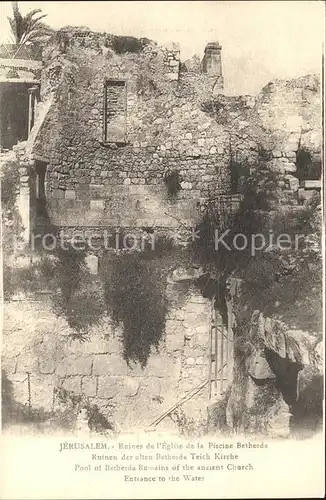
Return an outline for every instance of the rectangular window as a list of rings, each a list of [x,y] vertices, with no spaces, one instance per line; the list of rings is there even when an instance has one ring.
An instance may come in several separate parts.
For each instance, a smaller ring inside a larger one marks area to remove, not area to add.
[[[126,82],[119,80],[111,80],[109,79],[105,81],[104,88],[104,142],[109,143],[126,143]]]

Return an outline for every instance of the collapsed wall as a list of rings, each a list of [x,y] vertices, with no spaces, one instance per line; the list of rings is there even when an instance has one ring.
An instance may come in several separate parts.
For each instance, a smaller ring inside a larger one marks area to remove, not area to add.
[[[47,215],[54,226],[68,228],[140,227],[173,229],[178,233],[195,225],[201,217],[200,207],[212,197],[239,194],[250,175],[260,170],[262,177],[271,172],[277,176],[276,203],[286,209],[299,206],[318,186],[318,179],[310,179],[321,160],[320,101],[318,78],[306,77],[290,82],[276,82],[265,87],[257,97],[245,96],[234,98],[216,96],[222,85],[219,63],[207,64],[211,48],[215,59],[218,49],[210,47],[202,67],[197,59],[180,64],[178,48],[163,49],[146,39],[125,51],[125,40],[65,32],[49,47],[43,77],[43,99],[46,104],[40,127],[36,127],[28,143],[16,147],[21,176],[20,199],[22,206],[40,180],[40,174],[35,167],[44,169],[44,187]],[[27,305],[26,316],[31,318],[31,331],[23,347],[18,324],[7,332],[3,364],[13,400],[29,410],[37,408],[50,413],[57,404],[57,391],[61,388],[87,399],[87,404],[97,405],[105,417],[126,426],[146,426],[202,380],[208,373],[209,301],[192,290],[183,302],[169,311],[164,334],[158,352],[152,351],[146,367],[130,366],[124,361],[119,336],[115,336],[109,319],[103,327],[95,327],[85,344],[72,339],[74,335],[62,318],[50,336],[47,331],[54,316],[46,304]],[[302,370],[315,365],[304,349],[309,333],[289,335],[288,328],[268,316],[262,329],[257,328],[257,316],[262,324],[259,310],[244,332],[245,343],[249,343],[250,352],[240,347],[235,353],[233,385],[225,400],[225,418],[228,429],[286,436],[289,430],[289,403],[278,385],[281,377],[294,393]],[[205,421],[207,394],[203,391],[183,405],[189,423],[193,417]],[[13,304],[8,304],[8,325],[14,321]],[[36,309],[40,313],[41,325],[32,326]],[[118,105],[116,109],[109,110],[109,94]],[[170,186],[168,180],[174,172],[179,174]],[[299,401],[290,398],[290,407],[294,407]],[[166,291],[173,297],[173,283]],[[292,342],[292,348],[284,347],[285,342]]]
[[[104,225],[177,226],[177,217],[190,226],[198,217],[198,206],[211,192],[228,193],[230,184],[228,145],[228,133],[200,108],[202,98],[211,96],[219,76],[212,70],[198,70],[194,73],[181,68],[179,50],[175,43],[168,49],[147,40],[130,49],[126,36],[126,47],[120,46],[112,39],[96,38],[80,33],[70,35],[66,35],[64,49],[60,37],[45,51],[45,66],[43,72],[43,99],[51,92],[55,94],[55,100],[37,137],[33,149],[33,157],[46,163],[45,191],[49,215],[55,225],[85,226]],[[170,199],[166,176],[173,171],[178,171],[178,183],[173,204]],[[211,57],[206,53],[206,61]]]
[[[211,425],[246,433],[273,437],[310,436],[321,428],[322,418],[322,318],[321,279],[322,275],[321,254],[321,207],[320,203],[322,146],[320,81],[317,75],[309,75],[290,81],[277,80],[265,86],[256,98],[247,96],[228,99],[222,96],[215,100],[212,113],[230,130],[232,166],[236,181],[245,194],[249,180],[253,180],[252,202],[248,199],[246,206],[249,228],[251,223],[248,216],[260,213],[262,218],[254,230],[265,234],[269,228],[273,235],[273,242],[234,269],[230,277],[233,287],[234,373],[231,391],[226,395],[221,418],[221,405],[214,403],[210,409]],[[291,239],[289,245],[278,248],[276,242],[280,233]],[[302,246],[295,247],[294,237],[300,235],[303,240]],[[260,196],[261,203],[255,205]]]
[[[285,206],[302,204],[312,196],[314,190],[321,190],[322,142],[321,91],[319,75],[308,75],[292,80],[276,80],[265,86],[257,96],[228,97],[220,95],[212,103],[208,102],[206,108],[211,115],[216,117],[217,122],[223,124],[230,134],[231,174],[233,178],[233,185],[244,185],[247,177],[263,166],[263,175],[273,174],[277,180],[276,202]]]

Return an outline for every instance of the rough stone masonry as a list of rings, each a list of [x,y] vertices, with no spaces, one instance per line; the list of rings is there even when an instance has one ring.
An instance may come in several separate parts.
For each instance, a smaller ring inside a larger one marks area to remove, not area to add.
[[[79,226],[106,225],[172,227],[179,225],[178,218],[190,226],[197,219],[199,202],[211,192],[228,193],[230,184],[228,133],[201,109],[201,102],[222,87],[220,45],[208,44],[202,64],[194,67],[193,61],[181,64],[178,45],[174,44],[166,48],[145,40],[138,47],[114,50],[114,41],[101,35],[77,32],[66,34],[68,40],[64,54],[60,50],[60,42],[46,50],[42,84],[44,102],[53,93],[55,97],[34,141],[31,155],[46,163],[46,195],[50,217],[54,224]],[[169,201],[164,175],[176,170],[180,173],[180,189],[174,202]]]
[[[27,143],[20,143],[14,149],[20,165],[20,186],[19,201],[25,225],[34,224],[36,197],[42,194],[50,222],[57,228],[108,228],[114,227],[177,230],[194,226],[200,215],[200,208],[210,196],[232,196],[238,192],[232,185],[232,163],[245,162],[255,169],[261,143],[272,152],[268,161],[271,170],[278,171],[282,203],[298,203],[297,152],[305,146],[315,162],[320,161],[319,82],[314,76],[266,86],[257,97],[245,96],[230,99],[222,95],[223,83],[220,47],[218,43],[207,44],[202,62],[196,57],[182,63],[177,45],[162,47],[146,39],[132,39],[71,29],[59,31],[44,52],[40,99],[35,124]],[[119,335],[114,336],[109,318],[89,333],[89,342],[70,341],[71,331],[63,318],[57,319],[45,301],[21,303],[20,324],[11,325],[16,314],[17,302],[7,303],[3,368],[12,385],[16,402],[52,411],[54,389],[60,387],[77,394],[82,394],[91,402],[98,405],[103,414],[126,427],[146,425],[206,377],[208,360],[207,351],[209,332],[209,301],[192,289],[185,302],[169,312],[163,341],[158,353],[153,352],[144,371],[138,366],[127,366],[122,357]],[[187,415],[203,421],[206,417],[206,392],[183,405]],[[170,172],[178,172],[180,180],[175,196],[171,199],[166,179]],[[176,284],[172,279],[170,294]]]

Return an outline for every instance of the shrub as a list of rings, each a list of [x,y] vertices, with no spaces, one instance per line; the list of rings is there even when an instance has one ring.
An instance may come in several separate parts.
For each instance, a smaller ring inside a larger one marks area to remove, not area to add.
[[[77,251],[71,248],[68,250],[61,250],[57,253],[58,263],[56,266],[54,277],[51,284],[52,288],[55,292],[52,297],[53,308],[55,313],[59,316],[65,317],[70,327],[80,334],[84,334],[88,332],[89,328],[99,320],[104,311],[104,303],[99,280],[90,275],[84,262],[85,256],[85,252],[81,250]]]
[[[181,189],[181,185],[182,179],[178,170],[170,170],[164,174],[164,181],[167,187],[168,193],[168,197],[172,200],[174,200],[176,196]]]
[[[60,428],[64,428],[73,431],[79,413],[81,409],[85,409],[88,427],[92,431],[99,433],[104,433],[109,430],[113,431],[114,429],[113,423],[108,420],[99,409],[97,405],[91,404],[85,396],[72,392],[61,387],[54,390],[56,404],[56,408],[51,417],[51,423],[56,425]]]
[[[105,276],[105,302],[115,324],[123,323],[123,336],[124,358],[128,361],[139,361],[142,367],[146,365],[152,346],[158,348],[165,326],[165,318],[167,311],[167,303],[165,294],[166,278],[164,271],[155,268],[150,261],[145,259],[141,253],[123,253],[113,256],[113,261],[110,272]]]
[[[18,162],[10,160],[6,162],[3,169],[3,173],[1,181],[1,199],[3,206],[3,208],[7,210],[12,209],[15,203],[17,195],[19,184],[19,166]]]
[[[138,53],[142,51],[146,45],[150,44],[150,40],[146,38],[140,38],[140,39],[130,36],[113,36],[111,40],[111,44],[113,49],[117,54],[121,54],[129,52],[130,53]]]

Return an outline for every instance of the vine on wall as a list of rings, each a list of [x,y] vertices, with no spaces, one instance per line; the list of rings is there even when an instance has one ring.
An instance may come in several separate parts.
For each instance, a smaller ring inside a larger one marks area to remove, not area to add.
[[[151,261],[146,259],[141,253],[136,252],[132,253],[120,253],[114,256],[111,271],[106,277],[105,284],[105,301],[114,323],[123,325],[123,341],[124,357],[127,362],[132,361],[140,362],[142,367],[146,366],[152,347],[157,349],[164,332],[167,309],[167,302],[165,293],[166,277],[164,270],[155,267]]]

